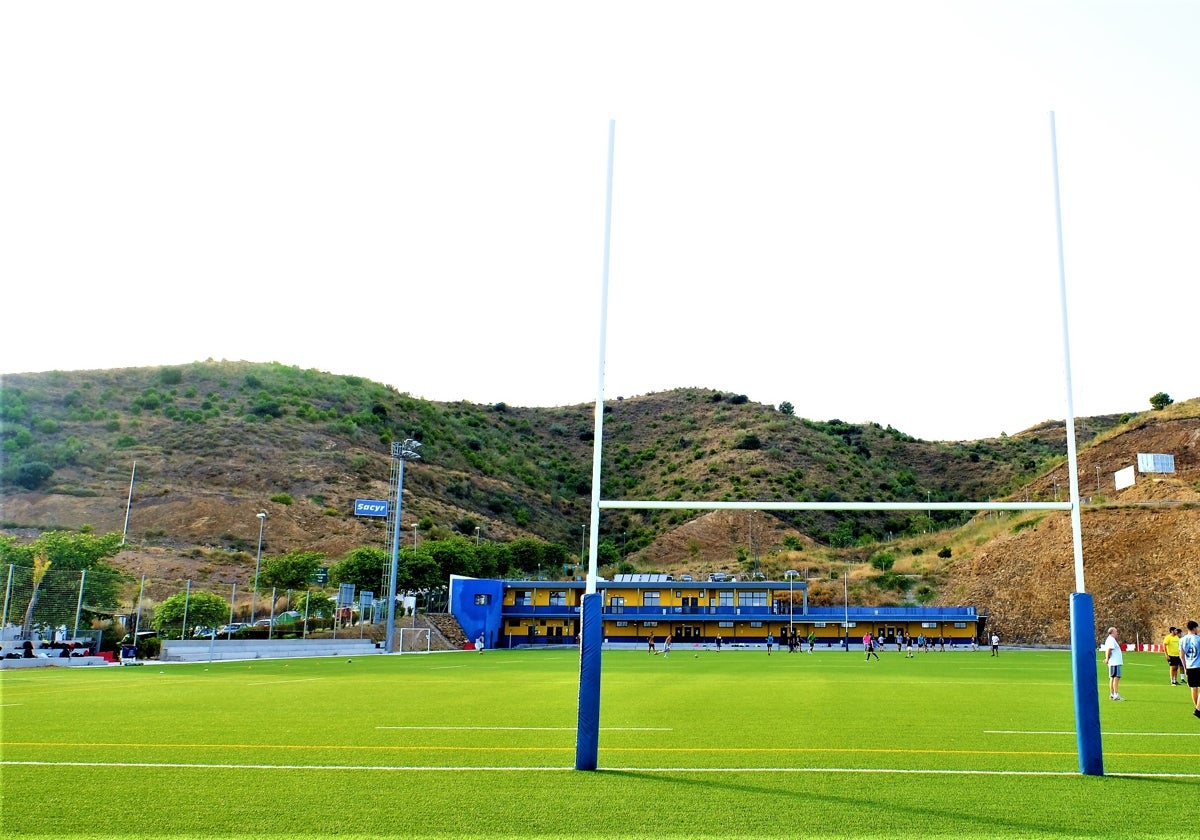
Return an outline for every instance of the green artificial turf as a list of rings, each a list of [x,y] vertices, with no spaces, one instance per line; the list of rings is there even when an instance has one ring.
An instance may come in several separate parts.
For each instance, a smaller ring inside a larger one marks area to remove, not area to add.
[[[1079,774],[1069,657],[1065,651],[933,652],[907,658],[890,650],[877,662],[832,648],[806,654],[677,649],[667,658],[629,651],[606,651],[603,663],[599,769],[574,771],[579,660],[573,651],[513,651],[176,665],[4,671],[0,675],[0,834],[6,837],[84,838],[555,837],[712,838],[857,837],[1183,837],[1192,834],[1183,819],[1200,783],[1200,721],[1191,716],[1188,689],[1169,686],[1161,654],[1127,654],[1122,703],[1111,702],[1099,670],[1105,777]]]

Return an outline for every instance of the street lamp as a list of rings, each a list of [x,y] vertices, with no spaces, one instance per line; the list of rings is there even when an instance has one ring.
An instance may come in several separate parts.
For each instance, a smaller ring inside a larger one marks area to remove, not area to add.
[[[477,548],[480,543],[480,527],[476,526],[474,530],[475,536],[475,541]]]
[[[418,544],[418,529],[419,523],[415,522],[414,521],[413,526],[414,537],[413,548],[415,554]]]
[[[580,558],[580,565],[582,566],[586,561],[586,554],[587,532],[588,525],[586,523],[582,525],[581,553]]]
[[[793,587],[794,579],[800,574],[795,570],[786,570],[785,575],[789,582],[789,637],[794,637],[793,620],[794,608]]]
[[[256,517],[260,520],[260,531],[258,541],[253,592],[252,595],[252,608],[250,622],[252,626],[255,622],[256,608],[256,600],[259,582],[259,574],[261,558],[264,526],[265,526],[266,512],[259,512]]]
[[[391,446],[392,466],[391,480],[394,502],[394,524],[392,530],[392,550],[390,570],[388,606],[385,646],[387,652],[392,652],[395,632],[395,615],[400,534],[402,524],[401,511],[404,465],[407,460],[420,460],[419,450],[422,443],[406,438],[403,442],[393,441]]]

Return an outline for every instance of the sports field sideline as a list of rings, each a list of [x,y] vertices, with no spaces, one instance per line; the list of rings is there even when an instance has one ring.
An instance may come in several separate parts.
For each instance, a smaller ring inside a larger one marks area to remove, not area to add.
[[[1179,837],[1192,836],[1189,806],[1200,789],[1200,721],[1191,715],[1187,688],[1171,687],[1162,654],[1127,653],[1121,703],[1101,698],[1105,777],[1083,776],[1078,771],[1069,655],[1066,651],[930,652],[909,659],[892,649],[868,664],[859,650],[804,653],[675,649],[669,659],[639,651],[604,652],[599,771],[574,771],[579,659],[573,650],[463,653],[77,669],[0,672],[2,834],[6,837],[72,838],[561,837]]]

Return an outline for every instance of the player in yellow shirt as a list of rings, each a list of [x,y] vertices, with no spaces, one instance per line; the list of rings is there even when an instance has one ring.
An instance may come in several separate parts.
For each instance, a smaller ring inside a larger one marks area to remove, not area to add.
[[[1163,641],[1167,661],[1169,666],[1170,680],[1172,685],[1186,684],[1186,681],[1180,681],[1179,677],[1182,666],[1182,661],[1180,657],[1180,643],[1179,630],[1174,627],[1170,627]]]

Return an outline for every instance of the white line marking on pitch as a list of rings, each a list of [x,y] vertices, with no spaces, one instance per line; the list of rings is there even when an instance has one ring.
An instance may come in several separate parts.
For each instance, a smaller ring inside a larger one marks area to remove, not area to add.
[[[1200,737],[1200,733],[1192,732],[1101,732],[1102,736],[1158,736],[1181,737]],[[984,734],[1007,734],[1030,735],[1076,735],[1076,731],[1040,731],[1002,730],[984,730]]]
[[[418,730],[441,731],[576,731],[577,727],[533,727],[511,726],[398,726],[379,725],[376,729],[387,730]],[[666,731],[673,731],[673,728],[663,727],[600,727],[601,731],[645,731],[649,732]]]
[[[312,681],[316,681],[321,678],[307,678],[287,680],[271,680],[259,682],[247,683],[247,685],[252,686],[273,685],[291,683]]]
[[[59,762],[2,760],[0,766],[89,767],[126,768],[261,770],[317,770],[406,772],[417,771],[440,772],[493,772],[574,771],[570,766],[410,766],[332,765],[295,765],[122,762]],[[1051,776],[1066,777],[1083,775],[1074,771],[949,770],[939,769],[851,768],[808,767],[802,768],[778,767],[722,768],[686,767],[605,767],[599,772],[671,774],[686,773],[816,773],[926,775],[1033,776]],[[1138,778],[1200,778],[1200,773],[1134,773],[1107,773],[1111,777]]]

